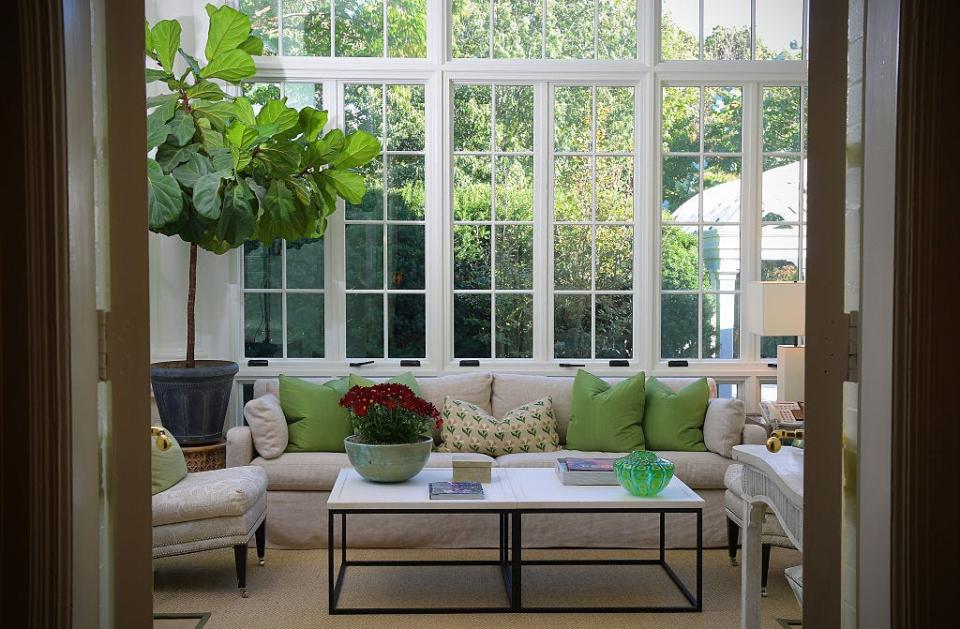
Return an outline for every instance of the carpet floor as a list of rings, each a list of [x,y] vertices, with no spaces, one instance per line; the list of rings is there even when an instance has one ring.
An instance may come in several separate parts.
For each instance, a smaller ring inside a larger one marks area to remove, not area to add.
[[[210,613],[204,629],[274,627],[278,628],[393,629],[432,629],[458,626],[509,629],[529,628],[654,629],[679,628],[710,629],[739,627],[740,568],[731,566],[725,550],[705,550],[703,566],[704,612],[675,614],[479,614],[457,615],[331,616],[327,615],[326,552],[321,550],[299,551],[267,550],[265,567],[257,567],[254,553],[250,552],[247,583],[250,598],[240,598],[234,580],[233,552],[227,549],[154,561],[154,612],[159,614]],[[340,606],[427,605],[495,606],[504,604],[503,585],[496,567],[430,567],[350,568],[345,579]],[[682,597],[658,566],[536,566],[523,569],[524,605],[550,605],[685,604]],[[798,619],[801,611],[783,576],[783,568],[800,563],[800,553],[777,548],[772,552],[768,597],[763,600],[763,628],[780,629],[779,619]],[[350,559],[495,559],[496,551],[436,550],[351,550]],[[667,560],[686,583],[694,584],[695,554],[691,551],[668,551]],[[530,551],[525,551],[524,558],[612,558],[610,551]],[[197,626],[156,620],[156,629]],[[651,551],[617,552],[615,556],[652,557]]]

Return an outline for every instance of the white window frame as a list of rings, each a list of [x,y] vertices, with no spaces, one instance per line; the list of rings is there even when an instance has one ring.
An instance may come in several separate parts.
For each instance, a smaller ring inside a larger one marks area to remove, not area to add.
[[[689,359],[686,367],[670,367],[659,356],[660,273],[659,269],[660,199],[660,89],[663,84],[742,85],[744,89],[741,239],[741,288],[760,274],[760,172],[762,152],[759,86],[782,84],[806,86],[807,61],[659,61],[659,1],[638,0],[638,57],[637,61],[451,59],[450,24],[446,10],[449,0],[427,0],[427,57],[423,59],[387,58],[259,57],[253,82],[322,82],[325,108],[330,114],[330,127],[342,127],[343,122],[338,99],[338,82],[419,82],[425,84],[426,134],[426,219],[425,223],[426,355],[419,367],[401,367],[398,359],[382,359],[357,370],[344,355],[345,332],[343,207],[330,217],[325,246],[326,359],[270,359],[267,367],[253,367],[243,358],[239,377],[244,382],[282,372],[306,376],[341,375],[351,370],[374,376],[394,374],[408,369],[418,375],[497,370],[570,376],[577,370],[558,366],[561,361],[582,364],[598,374],[619,375],[643,370],[652,375],[717,376],[729,381],[747,377],[747,383],[770,374],[769,361],[759,358],[759,338],[741,331],[740,360]],[[535,111],[550,113],[534,117],[534,346],[532,359],[481,359],[478,367],[461,366],[453,357],[452,213],[452,84],[456,82],[534,83]],[[552,180],[553,174],[551,85],[564,83],[587,85],[633,85],[635,96],[634,292],[633,355],[628,368],[609,367],[608,360],[553,359],[552,232]],[[237,322],[237,341],[243,355],[243,320]],[[236,268],[242,271],[242,253],[234,252]],[[747,399],[754,398],[752,385],[743,390]]]

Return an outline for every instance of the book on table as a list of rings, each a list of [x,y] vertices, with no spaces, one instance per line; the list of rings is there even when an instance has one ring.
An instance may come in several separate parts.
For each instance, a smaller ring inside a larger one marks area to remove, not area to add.
[[[567,485],[619,485],[613,467],[614,458],[581,458],[565,457],[557,459],[555,470],[562,484]]]
[[[434,482],[429,484],[429,498],[432,500],[465,500],[480,499],[484,497],[482,484],[478,482]]]

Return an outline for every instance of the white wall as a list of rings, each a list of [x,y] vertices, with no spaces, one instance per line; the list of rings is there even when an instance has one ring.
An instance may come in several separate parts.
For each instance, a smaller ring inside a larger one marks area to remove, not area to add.
[[[236,251],[219,256],[201,249],[198,258],[196,315],[197,358],[239,360],[239,324],[241,313]],[[182,359],[185,355],[186,323],[186,306],[189,254],[189,246],[178,238],[150,234],[150,281],[151,351],[153,361]],[[146,17],[151,24],[163,19],[178,19],[183,27],[181,41],[184,51],[200,57],[208,19],[203,7],[208,2],[197,0],[146,0]],[[162,93],[163,86],[156,84],[148,88],[148,94]]]

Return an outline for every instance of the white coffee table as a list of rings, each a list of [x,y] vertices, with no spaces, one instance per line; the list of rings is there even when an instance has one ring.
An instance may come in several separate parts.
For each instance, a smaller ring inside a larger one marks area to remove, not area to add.
[[[473,500],[429,500],[428,483],[451,480],[451,469],[427,469],[405,483],[379,484],[365,481],[352,468],[341,471],[328,499],[328,584],[329,614],[456,613],[526,612],[552,613],[559,612],[702,612],[702,513],[704,501],[678,478],[674,478],[665,490],[655,498],[633,497],[618,486],[564,486],[552,469],[520,469],[494,468],[491,483],[484,483],[484,498]],[[347,515],[400,514],[458,513],[499,514],[499,556],[497,560],[445,561],[349,561],[347,554]],[[412,566],[498,566],[503,578],[508,603],[501,607],[437,607],[401,608],[339,607],[338,602],[347,568],[353,566]],[[523,560],[522,525],[524,515],[551,513],[658,513],[660,518],[659,556],[655,559],[560,560]],[[651,606],[531,607],[523,605],[521,584],[523,567],[534,565],[659,565],[688,602],[689,606]],[[666,517],[669,512],[695,515],[697,533],[695,594],[686,586],[666,560],[665,545]],[[335,565],[334,526],[336,516],[340,517],[341,548],[339,566]]]

